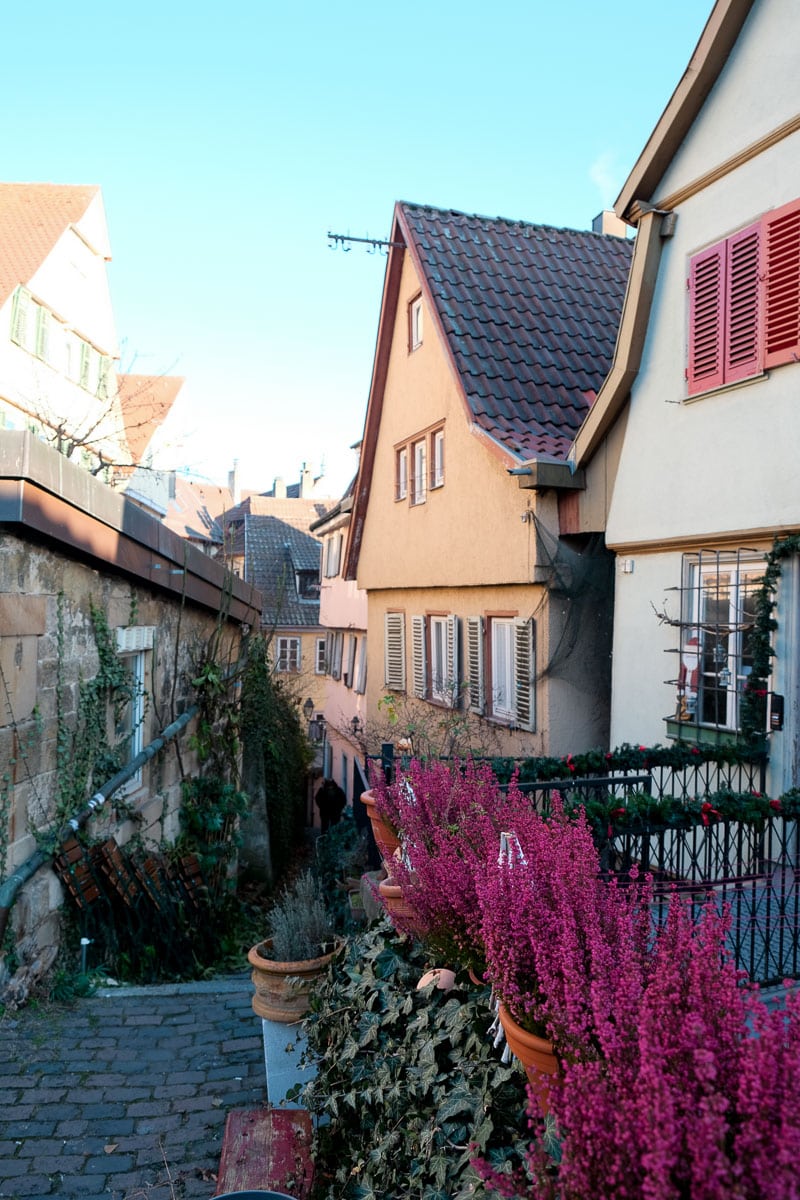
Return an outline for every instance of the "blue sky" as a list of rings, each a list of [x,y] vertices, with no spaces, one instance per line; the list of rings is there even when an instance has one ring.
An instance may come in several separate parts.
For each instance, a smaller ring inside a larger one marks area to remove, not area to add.
[[[134,5],[41,2],[11,7],[4,18],[4,106],[0,122],[4,179],[101,185],[113,251],[110,279],[124,370],[185,375],[187,382],[165,429],[164,462],[223,483],[235,457],[245,486],[265,490],[277,474],[296,480],[302,461],[324,466],[333,496],[341,493],[356,465],[349,447],[362,434],[386,259],[377,254],[329,249],[326,232],[388,237],[395,200],[582,229],[613,201],[684,70],[711,8],[711,0],[672,0],[668,10],[641,5],[622,14],[595,0],[494,0],[436,0],[425,9],[355,0],[334,5],[243,1],[229,5],[143,0]]]

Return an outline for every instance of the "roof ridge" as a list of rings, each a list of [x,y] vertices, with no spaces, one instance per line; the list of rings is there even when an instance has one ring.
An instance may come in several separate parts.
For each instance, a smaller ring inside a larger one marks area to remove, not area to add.
[[[578,229],[571,226],[558,226],[547,223],[530,221],[522,218],[511,218],[500,215],[494,216],[450,208],[442,208],[434,205],[405,201],[397,201],[398,206],[404,210],[423,213],[437,214],[443,217],[452,217],[490,224],[501,224],[507,227],[520,227],[527,230],[543,230],[555,233],[565,233],[617,241],[623,243],[627,240],[616,235],[605,234],[592,229]]]

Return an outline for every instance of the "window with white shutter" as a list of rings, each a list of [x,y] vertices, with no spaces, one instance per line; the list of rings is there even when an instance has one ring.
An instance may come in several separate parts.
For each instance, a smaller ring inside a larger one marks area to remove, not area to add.
[[[331,671],[331,677],[336,680],[341,679],[343,648],[343,633],[340,631],[336,631],[333,636]]]
[[[423,699],[427,696],[426,631],[426,625],[424,616],[412,616],[411,620],[412,638],[412,691],[414,696]]]
[[[484,622],[482,617],[467,617],[466,622],[466,678],[468,705],[471,711],[481,714],[485,711],[484,635]]]
[[[349,634],[347,651],[343,681],[346,687],[352,688],[354,680],[357,646],[357,638],[354,634]]]
[[[515,722],[521,729],[530,730],[535,729],[535,662],[534,623],[530,620],[517,620],[515,624],[515,642],[514,669],[516,693],[515,708]]]
[[[385,681],[386,688],[393,691],[405,692],[406,686],[405,623],[405,614],[397,612],[385,613],[384,624]]]
[[[365,635],[360,638],[360,650],[358,666],[355,684],[355,691],[359,694],[365,694],[366,690],[367,672],[367,640]]]

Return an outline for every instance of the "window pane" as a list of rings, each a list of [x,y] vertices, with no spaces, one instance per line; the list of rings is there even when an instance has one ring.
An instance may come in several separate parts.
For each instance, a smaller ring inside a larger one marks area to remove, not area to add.
[[[514,623],[509,620],[493,619],[492,624],[492,661],[491,665],[492,677],[492,710],[495,715],[505,717],[514,717],[514,664],[513,643]]]

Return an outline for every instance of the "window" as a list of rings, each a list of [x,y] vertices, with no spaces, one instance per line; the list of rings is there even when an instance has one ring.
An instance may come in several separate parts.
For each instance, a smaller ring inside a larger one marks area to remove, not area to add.
[[[437,488],[443,486],[444,482],[444,431],[440,429],[435,431],[431,436],[431,488]]]
[[[300,600],[306,600],[319,601],[320,589],[319,575],[318,571],[299,570],[295,572],[295,578],[297,594]]]
[[[412,481],[412,504],[416,505],[424,503],[426,498],[426,474],[427,450],[425,438],[412,443],[412,452],[413,474]]]
[[[797,360],[800,352],[800,201],[794,201],[694,256],[690,262],[689,287],[689,345],[687,378],[689,396],[760,374],[763,370]]]
[[[428,616],[411,616],[412,638],[412,664],[413,694],[420,699],[429,699],[455,708],[460,700],[459,675],[459,618],[453,615],[437,614]]]
[[[336,680],[340,679],[341,674],[343,643],[343,633],[339,631],[328,633],[326,641],[327,670],[331,677]]]
[[[343,545],[343,536],[341,532],[335,532],[326,540],[325,551],[325,574],[326,578],[334,577],[338,575],[340,570],[342,545]]]
[[[343,682],[347,688],[352,688],[354,683],[358,637],[352,634],[348,634],[348,640],[347,651],[343,676]]]
[[[366,636],[362,635],[360,639],[360,651],[354,689],[359,694],[365,694],[366,690],[367,670],[367,643]]]
[[[384,649],[385,685],[389,690],[405,692],[406,686],[405,618],[403,613],[397,612],[386,612],[384,620]]]
[[[276,640],[275,661],[277,672],[286,673],[299,673],[301,664],[301,645],[299,637],[278,636]]]
[[[396,500],[403,500],[407,498],[408,494],[408,447],[401,447],[396,453],[395,486],[395,496]]]
[[[409,305],[409,347],[410,351],[414,351],[422,345],[423,337],[423,309],[421,296],[417,296]]]
[[[534,622],[513,617],[498,616],[489,618],[469,617],[466,623],[466,686],[470,709],[522,729],[533,730],[535,726],[535,673]]]
[[[326,674],[327,655],[326,654],[326,638],[322,637],[316,639],[315,650],[315,674],[323,675]]]
[[[130,626],[116,629],[116,644],[117,652],[129,671],[130,692],[119,698],[120,702],[116,714],[114,738],[116,744],[124,747],[124,763],[130,763],[143,750],[147,695],[146,688],[147,653],[154,648],[155,626]],[[124,785],[125,791],[132,791],[142,785],[141,767]]]
[[[677,682],[677,721],[736,732],[740,725],[740,704],[752,667],[752,642],[755,614],[755,596],[764,574],[764,559],[751,552],[706,551],[685,556],[680,625],[680,658]]]
[[[395,477],[394,488],[395,500],[399,501],[409,498],[412,505],[425,504],[428,490],[442,487],[444,483],[444,429],[440,426],[418,433],[407,444],[395,446]]]

